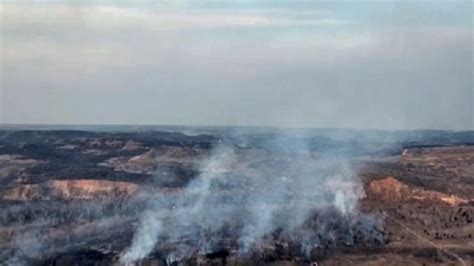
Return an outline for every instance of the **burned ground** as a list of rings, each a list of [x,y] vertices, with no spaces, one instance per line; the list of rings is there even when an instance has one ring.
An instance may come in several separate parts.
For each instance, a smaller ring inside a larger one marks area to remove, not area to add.
[[[373,264],[469,264],[474,258],[474,148],[474,134],[467,132],[437,132],[374,133],[347,133],[348,137],[340,132],[323,131],[318,134],[296,137],[292,134],[274,137],[278,134],[245,132],[244,136],[223,130],[192,135],[151,130],[135,132],[41,131],[0,130],[0,262],[13,265],[102,265],[119,264],[124,251],[130,246],[143,212],[154,208],[152,199],[179,199],[186,186],[201,174],[200,162],[211,156],[213,149],[222,144],[232,147],[236,157],[229,167],[233,170],[218,173],[226,177],[226,182],[220,184],[212,198],[225,204],[235,204],[234,200],[252,190],[265,192],[266,186],[258,182],[262,172],[276,179],[262,179],[291,187],[298,174],[312,171],[311,164],[327,157],[347,156],[364,189],[357,213],[344,214],[319,206],[299,228],[287,234],[284,223],[262,238],[250,253],[240,254],[235,233],[244,227],[240,219],[229,219],[216,231],[199,230],[200,238],[219,235],[212,249],[204,250],[184,234],[175,240],[170,232],[139,262],[145,265],[183,264],[234,265],[263,264],[297,265],[315,262],[322,265]],[[176,254],[183,246],[189,254],[178,260],[170,260],[169,254]],[[294,207],[285,203],[268,202],[283,211]],[[286,196],[291,199],[300,195],[291,189]],[[308,201],[298,201],[312,206],[325,203]],[[162,219],[172,224],[174,213]],[[242,208],[239,215],[246,216],[249,210]],[[331,139],[331,134],[345,136]],[[175,201],[170,201],[170,211]]]

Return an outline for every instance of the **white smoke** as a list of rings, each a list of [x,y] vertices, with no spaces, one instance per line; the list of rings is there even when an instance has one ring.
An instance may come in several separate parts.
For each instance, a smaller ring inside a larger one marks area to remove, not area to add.
[[[122,261],[127,262],[134,261],[142,258],[148,255],[153,249],[161,232],[162,228],[161,222],[154,212],[150,211],[147,211],[144,213],[134,237],[131,248],[122,256]]]
[[[336,235],[330,224],[330,213],[335,212],[339,217],[343,217],[346,224],[347,243],[352,243],[353,228],[356,224],[354,219],[358,214],[357,202],[364,195],[362,187],[357,177],[347,160],[341,157],[322,158],[316,157],[307,150],[301,153],[289,153],[280,151],[278,155],[266,154],[254,154],[222,145],[213,151],[209,158],[201,162],[201,174],[188,184],[182,191],[165,195],[150,195],[151,206],[141,217],[131,245],[121,256],[121,263],[128,263],[140,260],[146,257],[156,248],[168,249],[167,262],[179,261],[197,254],[206,254],[214,251],[229,237],[228,230],[232,231],[229,241],[235,241],[238,255],[245,256],[256,250],[263,239],[278,229],[288,238],[301,244],[302,252],[308,255],[313,248],[320,246],[323,239],[330,243],[336,243]],[[316,212],[329,217],[326,219],[320,219],[316,232],[304,226]],[[372,222],[368,220],[368,228]]]
[[[27,258],[34,258],[40,255],[43,248],[41,241],[40,232],[31,231],[20,235],[15,238],[16,250],[14,254],[5,262],[5,265],[12,266],[18,266],[29,265]]]

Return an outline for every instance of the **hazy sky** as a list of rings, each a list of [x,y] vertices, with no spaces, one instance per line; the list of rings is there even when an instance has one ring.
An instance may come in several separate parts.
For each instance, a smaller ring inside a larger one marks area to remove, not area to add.
[[[471,1],[378,1],[364,2],[270,1],[127,1],[73,1],[0,1],[1,53],[0,122],[5,123],[217,125],[287,126],[294,127],[340,127],[402,129],[425,128],[452,129],[474,129],[473,54],[473,5]]]

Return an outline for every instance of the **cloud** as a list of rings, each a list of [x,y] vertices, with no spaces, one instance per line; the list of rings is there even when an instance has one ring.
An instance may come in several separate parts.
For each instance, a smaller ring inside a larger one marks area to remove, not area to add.
[[[332,127],[422,128],[441,128],[464,129],[474,128],[472,85],[472,29],[443,26],[389,27],[355,27],[356,22],[334,25],[322,21],[346,17],[324,10],[307,10],[300,16],[292,9],[217,10],[162,8],[144,10],[133,8],[102,6],[16,6],[4,5],[1,12],[2,102],[4,122],[174,124],[220,124]]]
[[[81,24],[93,28],[123,29],[137,26],[153,28],[159,30],[194,29],[214,29],[234,27],[278,27],[301,26],[335,25],[348,23],[348,21],[331,17],[327,13],[316,10],[298,12],[273,9],[225,10],[217,12],[213,10],[203,9],[190,10],[186,9],[142,9],[100,5],[94,6],[74,6],[57,4],[51,5],[4,5],[1,10],[5,29],[23,24],[30,25],[38,24],[49,25],[57,25],[61,23]]]

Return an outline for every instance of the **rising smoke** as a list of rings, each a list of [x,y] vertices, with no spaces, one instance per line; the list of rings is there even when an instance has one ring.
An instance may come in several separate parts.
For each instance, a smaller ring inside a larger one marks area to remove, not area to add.
[[[168,262],[179,261],[199,254],[204,255],[230,246],[234,247],[238,256],[246,257],[259,250],[265,241],[272,237],[284,239],[300,246],[302,254],[309,257],[314,248],[341,244],[352,245],[360,237],[374,237],[383,241],[383,237],[374,229],[378,222],[374,217],[361,214],[358,210],[358,202],[364,195],[363,188],[347,158],[343,156],[324,156],[316,155],[309,150],[304,143],[299,143],[297,151],[289,148],[277,140],[270,151],[241,149],[231,145],[222,144],[213,150],[209,157],[200,162],[200,174],[182,190],[174,193],[148,194],[150,205],[142,214],[131,245],[121,256],[121,262],[126,263],[137,261],[146,257],[156,249],[166,250]]]

